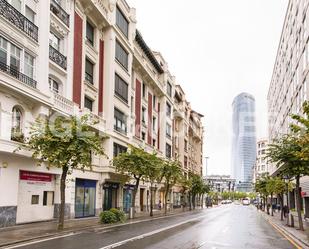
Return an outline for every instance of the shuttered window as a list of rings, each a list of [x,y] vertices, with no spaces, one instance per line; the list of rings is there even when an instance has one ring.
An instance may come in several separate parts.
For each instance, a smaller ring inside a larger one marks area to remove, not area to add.
[[[128,103],[128,84],[120,77],[116,74],[115,75],[115,94],[127,103]]]
[[[118,41],[116,41],[116,60],[126,69],[128,69],[128,54],[124,48],[122,47]]]
[[[120,9],[117,6],[116,15],[116,24],[125,36],[128,37],[128,33],[129,23]]]

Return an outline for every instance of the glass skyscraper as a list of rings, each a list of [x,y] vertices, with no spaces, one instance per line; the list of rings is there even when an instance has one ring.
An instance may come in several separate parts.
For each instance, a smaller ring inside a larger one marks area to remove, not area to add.
[[[232,178],[236,179],[236,185],[237,191],[248,192],[252,191],[252,185],[253,169],[256,159],[256,136],[255,113],[255,98],[251,95],[247,93],[241,93],[234,99],[232,107],[233,107],[233,129],[232,152]]]

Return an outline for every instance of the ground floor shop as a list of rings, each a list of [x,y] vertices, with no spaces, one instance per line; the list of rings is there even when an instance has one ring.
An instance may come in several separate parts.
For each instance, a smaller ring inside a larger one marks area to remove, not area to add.
[[[6,154],[0,154],[0,165],[5,165],[5,167],[0,167],[0,227],[3,227],[32,222],[51,220],[59,217],[60,197],[60,184],[61,170],[56,168],[47,169],[45,165],[37,166],[35,161],[30,158],[14,156]],[[104,174],[99,172],[89,171],[84,172],[76,170],[72,174],[68,176],[65,191],[65,218],[70,219],[97,216],[103,210],[108,210],[112,208],[117,208],[129,214],[132,205],[134,188],[134,184],[123,184],[119,178],[112,174]],[[152,192],[152,202],[154,210],[163,208],[164,192],[163,184],[156,186],[151,189],[148,183],[143,183],[139,188],[136,194],[136,212],[150,212],[150,189]],[[168,203],[171,207],[180,205],[181,198],[179,193],[171,191],[168,195]]]

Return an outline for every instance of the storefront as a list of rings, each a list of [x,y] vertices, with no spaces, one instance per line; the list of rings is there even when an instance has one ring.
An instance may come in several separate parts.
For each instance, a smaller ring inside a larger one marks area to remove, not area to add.
[[[86,217],[95,216],[95,210],[96,190],[96,183],[98,183],[94,180],[92,180],[82,179],[76,178],[75,197],[75,217],[78,218]]]
[[[20,170],[19,175],[18,198],[16,222],[21,223],[48,220],[53,219],[54,215],[54,204],[55,182],[55,176],[52,174],[45,173]]]
[[[178,208],[181,207],[181,193],[177,192],[173,192],[173,206],[174,208]]]
[[[123,211],[127,213],[129,213],[129,211],[132,205],[132,201],[134,188],[136,186],[132,185],[124,185],[123,190]]]
[[[117,199],[118,201],[118,195],[119,183],[106,182],[103,186],[104,193],[104,197],[103,210],[108,210],[112,208],[118,208]]]

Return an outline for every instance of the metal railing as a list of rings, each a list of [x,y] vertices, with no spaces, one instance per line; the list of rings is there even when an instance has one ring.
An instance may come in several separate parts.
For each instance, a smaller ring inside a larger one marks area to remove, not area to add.
[[[37,82],[33,79],[26,75],[20,72],[16,69],[2,62],[0,62],[0,71],[7,73],[7,74],[12,76],[22,82],[28,86],[33,87],[31,88],[36,88]]]
[[[67,68],[67,57],[62,54],[56,49],[52,46],[50,44],[49,49],[49,58],[61,67],[66,70]]]
[[[50,5],[50,9],[52,13],[56,15],[68,28],[69,26],[69,19],[70,17],[68,13],[54,0],[52,0]]]
[[[28,19],[16,9],[5,0],[0,0],[0,15],[13,24],[18,28],[24,32],[30,37],[36,41],[38,41],[38,27],[32,22]]]

